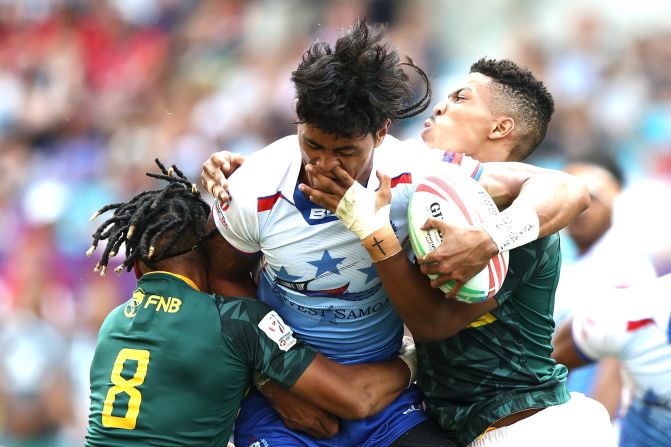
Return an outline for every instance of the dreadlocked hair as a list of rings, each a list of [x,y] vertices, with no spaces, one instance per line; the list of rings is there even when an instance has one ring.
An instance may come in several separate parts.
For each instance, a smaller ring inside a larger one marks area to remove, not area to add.
[[[93,242],[86,254],[90,257],[100,241],[107,240],[105,249],[94,270],[104,277],[110,257],[116,255],[122,244],[125,244],[125,261],[114,270],[119,273],[124,269],[130,272],[136,260],[141,260],[152,268],[156,268],[156,263],[166,259],[184,254],[194,249],[204,240],[210,237],[214,231],[205,232],[206,224],[211,208],[201,197],[195,184],[191,183],[174,164],[169,170],[158,159],[154,159],[162,173],[145,173],[150,177],[166,181],[167,185],[162,189],[141,192],[128,202],[111,204],[103,207],[94,213],[89,220],[93,220],[108,211],[114,210],[113,215],[102,224],[92,235]]]
[[[385,42],[385,27],[368,25],[364,19],[360,19],[331,47],[328,43],[315,41],[303,55],[301,62],[291,77],[296,89],[298,124],[307,123],[327,133],[346,138],[351,138],[374,133],[381,129],[387,120],[400,120],[412,117],[422,112],[429,106],[431,99],[431,88],[429,79],[424,71],[408,58],[402,61],[397,50]],[[424,87],[417,100],[404,68],[409,68],[418,74]]]

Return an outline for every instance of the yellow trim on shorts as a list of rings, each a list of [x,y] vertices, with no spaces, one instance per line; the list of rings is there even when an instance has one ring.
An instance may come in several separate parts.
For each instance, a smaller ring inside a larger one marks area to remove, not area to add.
[[[485,325],[490,324],[497,320],[497,318],[492,314],[488,312],[480,317],[476,320],[466,326],[466,328],[473,328]]]
[[[489,426],[483,433],[476,438],[476,441],[479,441],[483,439],[487,433],[488,433],[497,429],[497,427]]]

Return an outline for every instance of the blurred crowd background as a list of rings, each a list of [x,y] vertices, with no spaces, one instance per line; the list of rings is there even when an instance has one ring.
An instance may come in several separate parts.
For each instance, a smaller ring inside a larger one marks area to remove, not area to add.
[[[546,140],[528,162],[558,168],[576,156],[596,152],[612,157],[625,173],[625,188],[615,212],[615,224],[646,253],[659,275],[671,271],[671,186],[671,2],[510,0],[462,2],[454,0],[281,0],[0,0],[0,446],[81,446],[88,408],[88,368],[100,322],[111,308],[128,297],[134,280],[130,275],[101,278],[91,271],[97,259],[84,257],[94,226],[87,218],[102,205],[127,198],[155,184],[143,174],[153,168],[153,158],[176,164],[196,182],[202,162],[215,150],[225,148],[247,154],[278,138],[294,132],[293,93],[289,75],[313,39],[332,40],[359,16],[388,24],[393,42],[428,72],[434,83],[434,103],[445,97],[450,88],[479,57],[509,58],[531,69],[553,92],[557,106]],[[428,112],[420,118],[396,125],[391,132],[401,138],[417,137]],[[567,243],[566,260],[571,261],[571,246]]]

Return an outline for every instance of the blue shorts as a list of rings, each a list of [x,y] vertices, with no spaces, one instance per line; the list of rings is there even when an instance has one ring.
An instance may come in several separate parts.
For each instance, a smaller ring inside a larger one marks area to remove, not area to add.
[[[303,433],[288,429],[266,399],[254,390],[244,399],[235,427],[235,445],[239,447],[293,447],[297,446],[314,447],[387,447],[408,430],[427,419],[422,405],[423,395],[419,389],[414,385],[401,394],[397,399],[376,415],[360,420],[341,420],[338,434],[328,439],[316,440]]]
[[[649,391],[643,399],[637,398],[633,400],[621,424],[620,441],[619,446],[624,447],[671,446],[671,407],[669,402],[658,402]]]

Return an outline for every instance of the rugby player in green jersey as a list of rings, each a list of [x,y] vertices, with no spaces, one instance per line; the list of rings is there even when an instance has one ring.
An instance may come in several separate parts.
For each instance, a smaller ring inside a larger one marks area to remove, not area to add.
[[[109,259],[125,244],[125,261],[114,271],[133,270],[139,282],[130,299],[112,311],[102,325],[90,371],[91,387],[91,404],[86,446],[223,446],[227,444],[243,396],[252,382],[252,372],[258,371],[315,405],[344,419],[364,418],[382,409],[412,382],[413,353],[411,348],[394,360],[372,364],[343,365],[331,361],[294,338],[291,331],[274,311],[253,299],[218,296],[206,293],[206,258],[199,247],[208,237],[204,229],[211,207],[201,199],[196,187],[174,165],[169,171],[156,159],[162,173],[146,175],[169,182],[165,188],[141,193],[128,202],[104,206],[92,218],[113,209],[114,215],[102,224],[93,235],[93,243],[87,254],[91,255],[101,239],[108,242],[95,270],[104,276]]]

